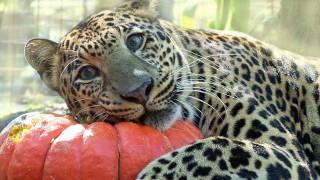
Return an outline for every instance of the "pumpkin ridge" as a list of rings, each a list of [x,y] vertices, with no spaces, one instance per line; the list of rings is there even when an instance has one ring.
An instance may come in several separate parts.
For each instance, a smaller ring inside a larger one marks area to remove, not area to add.
[[[55,139],[61,135],[62,133],[68,126],[64,126],[66,127],[62,127],[62,129],[58,134],[58,135],[51,139],[51,141],[49,145],[45,154],[45,156],[41,169],[40,173],[41,171],[41,175],[40,178],[41,176],[43,180],[44,169],[46,161],[48,156],[49,150],[50,150],[53,143]]]
[[[0,148],[1,153],[3,153],[3,149],[1,148],[6,148],[8,152],[7,153],[6,155],[8,156],[7,164],[6,165],[4,171],[5,172],[4,179],[8,179],[8,173],[7,173],[9,166],[11,162],[12,157],[16,144],[13,142],[8,138],[3,142],[3,143],[1,147]],[[4,167],[3,163],[2,166],[3,167]],[[0,177],[1,179],[1,175]],[[8,151],[9,150],[11,151]]]
[[[120,137],[119,133],[118,128],[114,128],[116,131],[117,138],[118,142],[117,143],[117,147],[118,151],[117,151],[119,159],[118,157],[118,167],[119,165],[118,170],[118,175],[117,179],[120,180],[121,170],[120,166],[121,160],[120,145],[121,145],[120,141]]]
[[[52,116],[45,115],[37,117],[38,121],[27,118],[22,125],[11,132],[15,136],[12,138],[5,136],[3,143],[0,146],[0,179],[16,178],[17,179],[25,179],[22,177],[30,177],[26,179],[59,179],[80,178],[99,179],[102,175],[109,178],[101,178],[118,180],[125,179],[134,179],[141,170],[153,159],[174,149],[172,141],[179,145],[190,142],[186,136],[190,136],[192,140],[194,134],[182,129],[190,127],[179,123],[172,130],[168,129],[170,136],[165,135],[167,131],[163,132],[148,126],[130,122],[124,122],[114,125],[106,123],[98,122],[91,124],[80,124],[74,121],[74,119],[66,116]],[[105,150],[111,154],[105,156]],[[105,171],[105,167],[113,171]],[[16,144],[13,138],[19,140]],[[184,142],[175,142],[180,140]],[[1,133],[2,136],[6,133]],[[16,125],[20,124],[19,121]]]
[[[76,123],[69,126],[62,131],[59,136],[53,140],[50,146],[50,148],[48,152],[47,151],[48,155],[44,164],[43,178],[41,179],[50,179],[49,175],[53,174],[58,180],[60,175],[61,176],[66,177],[65,175],[66,171],[65,170],[71,167],[72,171],[71,175],[69,174],[68,176],[76,175],[78,179],[81,176],[75,173],[80,171],[80,152],[73,147],[79,147],[80,144],[82,144],[82,138],[85,127],[81,124]],[[58,161],[56,162],[60,165],[54,164],[57,156],[57,155],[62,158]],[[68,168],[62,167],[64,168],[60,168],[65,164],[61,163],[65,161],[67,161],[66,164]],[[68,146],[67,151],[60,148],[63,147],[67,145],[68,143]],[[72,152],[72,157],[67,156]],[[75,167],[74,164],[75,162],[78,162]],[[63,169],[63,171],[56,171],[59,170]],[[55,147],[51,146],[55,144]],[[72,162],[69,162],[71,158]],[[63,157],[60,156],[63,155]],[[75,171],[72,170],[77,170]],[[59,172],[58,174],[56,173]]]

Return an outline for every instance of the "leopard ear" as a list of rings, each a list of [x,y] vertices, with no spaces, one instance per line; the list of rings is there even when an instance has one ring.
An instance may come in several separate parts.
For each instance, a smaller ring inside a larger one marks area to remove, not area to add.
[[[118,11],[127,11],[134,15],[143,17],[148,18],[152,20],[155,20],[159,15],[159,0],[128,0],[117,8],[115,9]]]
[[[58,66],[60,62],[58,52],[58,43],[45,39],[33,39],[29,41],[28,41],[25,47],[25,55],[26,59],[31,66],[38,72],[41,78],[48,87],[52,89],[57,91],[58,89]]]

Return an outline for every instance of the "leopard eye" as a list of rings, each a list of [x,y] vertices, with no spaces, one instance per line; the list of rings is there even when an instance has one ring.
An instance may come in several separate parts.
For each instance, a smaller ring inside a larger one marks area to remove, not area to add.
[[[98,75],[99,77],[99,70],[96,68],[92,66],[86,66],[84,67],[80,70],[79,77],[81,80],[87,80],[85,81],[91,80],[97,77]]]
[[[143,45],[144,41],[144,37],[142,33],[136,33],[138,34],[133,34],[129,36],[126,40],[126,45],[129,50],[134,52],[141,48]]]

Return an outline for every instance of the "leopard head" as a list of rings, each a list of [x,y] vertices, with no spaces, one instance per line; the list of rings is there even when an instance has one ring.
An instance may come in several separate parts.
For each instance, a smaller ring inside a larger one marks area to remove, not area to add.
[[[127,121],[134,121],[150,125],[159,129],[165,129],[173,123],[175,119],[182,118],[183,111],[182,104],[184,100],[177,86],[177,82],[187,78],[188,68],[183,68],[188,64],[166,28],[162,27],[157,11],[158,1],[154,0],[130,0],[111,11],[107,10],[93,15],[85,19],[76,26],[57,43],[46,39],[33,39],[28,42],[25,48],[25,55],[27,60],[38,72],[46,85],[59,93],[78,120],[89,122],[105,120],[110,122]]]

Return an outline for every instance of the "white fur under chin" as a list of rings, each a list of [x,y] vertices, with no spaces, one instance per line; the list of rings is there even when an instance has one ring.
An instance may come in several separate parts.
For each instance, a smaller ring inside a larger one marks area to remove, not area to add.
[[[176,120],[181,119],[182,119],[182,108],[179,106],[173,106],[175,107],[171,107],[173,111],[174,112],[155,112],[151,113],[152,115],[153,116],[149,115],[145,116],[144,124],[151,126],[158,129],[158,130],[163,131],[171,127]],[[169,114],[166,114],[167,113]],[[158,115],[155,115],[156,114]]]
[[[175,121],[183,118],[182,111],[182,110],[181,106],[177,106],[176,108],[176,112],[175,112],[170,120],[170,122],[166,124],[166,125],[163,130],[170,128],[174,123]]]
[[[173,125],[176,120],[184,120],[191,121],[195,118],[196,114],[194,109],[193,106],[192,106],[188,104],[184,104],[184,107],[188,110],[189,114],[189,116],[187,117],[183,117],[183,114],[181,106],[177,106],[175,107],[176,109],[175,113],[174,113],[170,119],[169,123],[164,124],[162,129],[163,130],[165,130],[169,128]]]

